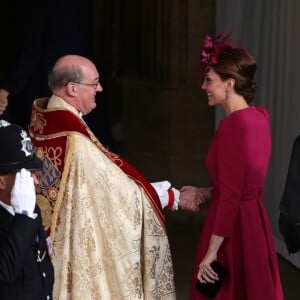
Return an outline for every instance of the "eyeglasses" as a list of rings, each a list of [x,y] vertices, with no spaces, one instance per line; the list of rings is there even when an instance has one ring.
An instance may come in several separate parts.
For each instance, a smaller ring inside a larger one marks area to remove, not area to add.
[[[99,84],[99,81],[95,83],[91,83],[77,82],[74,81],[73,83],[74,83],[87,86],[93,87],[95,90]]]

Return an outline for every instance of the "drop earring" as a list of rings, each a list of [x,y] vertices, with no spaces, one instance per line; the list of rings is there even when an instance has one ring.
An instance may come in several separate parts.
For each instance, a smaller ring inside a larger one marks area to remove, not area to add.
[[[227,87],[225,90],[225,99],[228,99],[230,95],[230,91]]]

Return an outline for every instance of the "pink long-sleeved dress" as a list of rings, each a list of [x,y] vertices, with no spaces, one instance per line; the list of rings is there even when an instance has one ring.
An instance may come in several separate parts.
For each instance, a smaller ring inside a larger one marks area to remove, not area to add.
[[[195,289],[196,277],[199,270],[199,264],[204,257],[212,234],[225,237],[224,241],[218,252],[218,260],[229,269],[229,275],[223,285],[221,290],[215,299],[222,300],[284,300],[281,284],[277,258],[271,226],[263,202],[264,184],[271,152],[271,138],[269,124],[269,114],[262,106],[252,106],[248,108],[236,111],[220,122],[219,126],[212,140],[206,159],[206,164],[209,171],[214,188],[212,194],[212,199],[202,231],[197,250],[191,287],[190,296],[191,300],[207,299]]]

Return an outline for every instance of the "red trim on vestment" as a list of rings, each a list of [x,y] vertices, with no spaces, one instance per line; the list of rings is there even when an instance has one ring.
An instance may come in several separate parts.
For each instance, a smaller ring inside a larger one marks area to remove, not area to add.
[[[58,135],[61,136],[65,136],[71,132],[78,132],[83,134],[89,138],[105,155],[130,177],[134,179],[144,190],[146,192],[163,224],[165,224],[165,221],[160,200],[155,190],[146,178],[124,159],[119,156],[118,155],[108,151],[93,134],[84,122],[74,113],[65,109],[46,109],[49,98],[42,98],[34,101],[33,105],[31,123],[30,121],[29,129],[33,143],[42,139],[47,139],[52,138]]]
[[[173,207],[175,199],[174,192],[172,189],[170,189],[166,192],[168,192],[169,200],[167,207],[167,208],[171,210]]]

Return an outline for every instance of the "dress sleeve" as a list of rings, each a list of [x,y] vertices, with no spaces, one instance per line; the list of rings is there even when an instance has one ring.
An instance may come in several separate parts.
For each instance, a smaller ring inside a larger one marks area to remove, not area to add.
[[[219,200],[216,207],[216,216],[213,231],[214,234],[225,237],[230,237],[231,235],[237,219],[240,202],[245,175],[246,145],[246,132],[244,124],[237,118],[232,118],[221,122],[218,132],[217,145],[217,167],[219,187]]]

